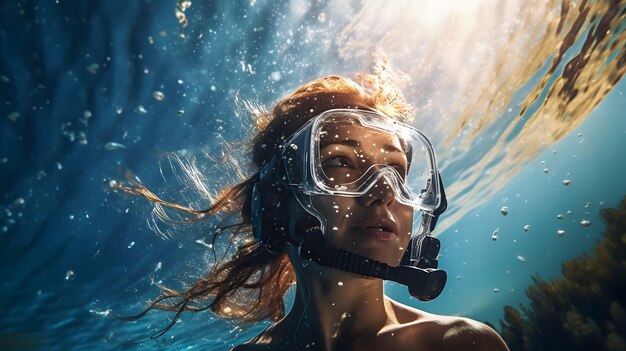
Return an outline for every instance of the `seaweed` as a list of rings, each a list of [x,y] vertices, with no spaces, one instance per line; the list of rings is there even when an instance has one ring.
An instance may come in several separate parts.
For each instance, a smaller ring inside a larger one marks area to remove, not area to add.
[[[617,209],[610,208],[601,210],[600,215],[606,226],[602,239],[596,243],[594,250],[562,264],[562,277],[547,282],[537,276],[533,277],[533,284],[527,288],[526,294],[530,300],[529,306],[520,305],[519,310],[511,306],[505,306],[503,317],[500,322],[502,336],[512,351],[533,350],[595,350],[626,351],[626,195],[621,201]]]

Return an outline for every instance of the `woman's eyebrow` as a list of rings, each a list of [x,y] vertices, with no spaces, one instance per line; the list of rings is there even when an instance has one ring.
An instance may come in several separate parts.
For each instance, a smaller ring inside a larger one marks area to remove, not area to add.
[[[335,145],[337,144],[355,147],[357,147],[361,144],[357,141],[352,139],[344,139],[334,138],[333,140],[329,139],[325,139],[320,143],[320,147],[323,148],[331,145]]]
[[[339,144],[353,147],[357,147],[361,145],[362,144],[358,141],[351,139],[340,139],[336,140],[329,140],[325,142],[321,142],[320,145],[320,149],[333,145]],[[395,146],[387,143],[387,144],[382,145],[383,150],[393,152],[395,152],[406,153]]]

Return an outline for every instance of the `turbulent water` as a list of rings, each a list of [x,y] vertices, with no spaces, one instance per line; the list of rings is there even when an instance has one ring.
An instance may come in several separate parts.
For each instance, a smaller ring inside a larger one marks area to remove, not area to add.
[[[597,209],[614,205],[626,192],[625,172],[626,128],[623,74],[626,69],[625,1],[614,1],[267,1],[177,2],[171,1],[55,1],[7,2],[0,3],[0,188],[0,349],[225,349],[254,335],[263,325],[250,328],[227,324],[205,313],[185,317],[161,338],[137,344],[167,324],[167,313],[154,313],[135,323],[122,322],[110,317],[138,312],[146,300],[157,295],[159,281],[179,288],[204,272],[212,259],[206,247],[212,223],[182,228],[154,228],[147,202],[111,191],[111,181],[122,179],[127,168],[168,199],[176,199],[181,189],[176,177],[160,175],[170,167],[160,161],[167,151],[198,158],[212,191],[234,179],[222,162],[225,141],[243,140],[251,133],[250,121],[236,111],[235,100],[246,99],[268,105],[303,82],[328,74],[352,74],[370,69],[374,52],[384,52],[393,66],[406,74],[405,96],[417,109],[414,124],[433,140],[451,206],[436,231],[443,241],[442,264],[451,278],[441,299],[420,305],[398,286],[388,285],[391,297],[434,312],[465,315],[496,324],[504,304],[524,303],[524,288],[536,272],[546,279],[559,274],[560,263],[589,249],[601,231]],[[161,240],[154,232],[165,233],[169,240]],[[200,198],[192,205],[207,206]]]

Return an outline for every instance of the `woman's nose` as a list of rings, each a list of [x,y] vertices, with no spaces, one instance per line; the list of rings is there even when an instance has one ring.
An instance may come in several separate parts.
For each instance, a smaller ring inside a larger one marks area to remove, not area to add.
[[[395,202],[395,198],[393,190],[388,182],[384,176],[378,180],[370,190],[359,198],[359,200],[363,206],[368,206],[366,207],[382,204],[389,206]]]

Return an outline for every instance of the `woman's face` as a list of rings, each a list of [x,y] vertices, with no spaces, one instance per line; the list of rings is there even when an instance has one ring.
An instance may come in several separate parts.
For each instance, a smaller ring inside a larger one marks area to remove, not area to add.
[[[413,208],[396,201],[393,191],[383,177],[377,181],[369,191],[360,197],[327,196],[319,195],[312,199],[314,206],[327,221],[327,237],[334,246],[395,266],[399,265],[411,236],[413,217]],[[320,162],[328,181],[336,185],[349,183],[356,180],[369,169],[386,165],[394,167],[403,178],[407,172],[407,160],[402,143],[396,136],[369,129],[359,125],[342,123],[328,125],[320,135]]]

